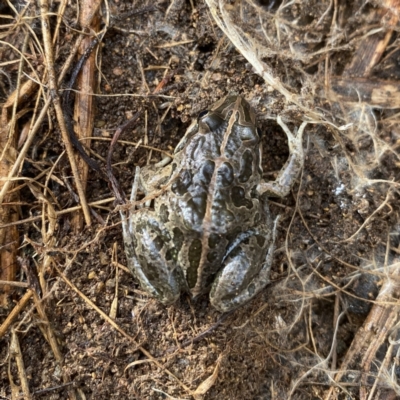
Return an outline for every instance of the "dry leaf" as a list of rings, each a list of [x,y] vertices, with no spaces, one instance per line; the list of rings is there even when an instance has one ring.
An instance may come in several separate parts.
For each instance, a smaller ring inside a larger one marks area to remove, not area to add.
[[[213,374],[203,381],[197,388],[193,394],[193,397],[197,400],[197,399],[201,399],[201,396],[205,394],[215,383],[218,376],[218,375],[220,364],[222,360],[222,355],[221,353],[217,360],[217,363],[213,372]]]

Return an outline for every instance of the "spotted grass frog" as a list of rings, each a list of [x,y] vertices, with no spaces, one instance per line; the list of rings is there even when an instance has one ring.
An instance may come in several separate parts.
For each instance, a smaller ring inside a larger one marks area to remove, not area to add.
[[[288,138],[290,153],[288,160],[275,181],[267,182],[262,179],[260,132],[257,128],[255,113],[247,101],[242,96],[229,96],[220,100],[198,116],[175,149],[173,160],[168,164],[146,166],[136,174],[132,200],[135,200],[138,186],[147,196],[154,197],[153,208],[130,209],[128,218],[122,214],[124,242],[128,266],[145,291],[165,304],[174,303],[183,291],[191,293],[193,297],[208,291],[211,303],[217,309],[223,312],[231,310],[247,302],[268,284],[273,254],[277,219],[273,222],[268,207],[268,196],[286,196],[303,165],[302,137],[305,122],[294,136],[278,116],[278,121]]]

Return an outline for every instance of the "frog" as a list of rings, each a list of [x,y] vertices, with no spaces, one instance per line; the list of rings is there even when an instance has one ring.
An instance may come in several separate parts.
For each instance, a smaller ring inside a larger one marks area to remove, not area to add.
[[[131,204],[128,214],[121,213],[124,243],[128,267],[139,282],[142,289],[165,305],[174,304],[184,291],[194,298],[208,292],[211,305],[220,312],[229,312],[248,302],[268,285],[274,251],[278,218],[273,219],[269,210],[268,199],[272,197],[284,197],[288,195],[304,164],[304,155],[302,140],[305,122],[294,135],[278,115],[277,120],[288,138],[289,157],[274,181],[263,180],[261,137],[261,130],[257,127],[255,111],[244,97],[239,95],[228,95],[200,113],[190,126],[176,147],[172,158],[141,168],[137,167],[131,196],[134,205],[139,189],[144,193],[147,204],[136,210]]]

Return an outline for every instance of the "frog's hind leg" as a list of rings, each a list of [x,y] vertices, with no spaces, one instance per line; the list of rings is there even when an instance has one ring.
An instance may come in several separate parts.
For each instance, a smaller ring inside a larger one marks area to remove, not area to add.
[[[128,234],[124,233],[124,241],[128,267],[136,278],[138,279],[143,290],[155,297],[164,304],[171,304],[177,300],[180,296],[182,279],[180,270],[177,266],[174,252],[168,232],[160,226],[154,212],[146,209],[134,215],[131,221],[130,231]],[[135,235],[131,234],[135,231]]]
[[[121,216],[124,240],[124,244],[128,267],[132,273],[138,280],[143,290],[155,297],[164,304],[170,304],[176,301],[180,294],[180,286],[181,278],[178,271],[171,258],[171,249],[168,248],[168,233],[163,231],[154,217],[154,212],[149,210],[141,210],[140,213],[134,213],[133,206],[129,211],[128,218],[125,213],[121,211]],[[137,168],[132,189],[131,201],[135,201],[138,185],[139,171]]]
[[[251,299],[269,283],[270,268],[272,263],[277,226],[279,216],[274,222],[272,233],[266,237],[260,235],[255,235],[249,238],[249,244],[241,244],[237,249],[232,251],[214,281],[210,293],[210,299],[212,306],[222,312],[228,312],[242,305]],[[262,239],[267,241],[266,245],[260,248],[259,246]],[[247,252],[245,247],[248,246]]]

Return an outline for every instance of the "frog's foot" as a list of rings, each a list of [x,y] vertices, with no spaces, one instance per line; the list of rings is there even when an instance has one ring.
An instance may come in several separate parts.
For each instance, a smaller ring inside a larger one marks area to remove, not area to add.
[[[266,286],[269,282],[269,277],[273,256],[277,225],[279,217],[275,219],[272,231],[272,236],[264,237],[260,235],[254,236],[249,239],[248,249],[242,245],[232,253],[235,254],[229,257],[214,281],[210,293],[210,301],[213,307],[222,312],[228,312],[242,305],[250,300]],[[269,247],[260,249],[257,245],[263,240],[268,240]],[[250,253],[249,249],[254,249]]]
[[[280,116],[278,116],[277,121],[287,136],[290,155],[288,159],[275,181],[271,182],[262,182],[258,185],[257,189],[260,195],[265,193],[270,196],[283,197],[288,195],[304,164],[304,154],[302,142],[303,135],[307,122],[303,122],[298,130],[297,135],[293,135],[287,126],[282,120]]]

